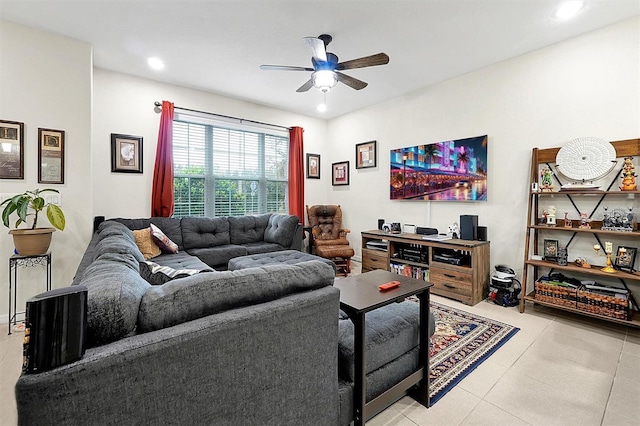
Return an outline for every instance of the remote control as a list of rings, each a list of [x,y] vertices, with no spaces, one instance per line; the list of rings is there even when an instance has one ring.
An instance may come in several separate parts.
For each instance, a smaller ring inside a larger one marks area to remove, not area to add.
[[[385,283],[378,286],[380,290],[381,291],[385,291],[393,289],[399,287],[400,283],[399,281],[392,281]]]

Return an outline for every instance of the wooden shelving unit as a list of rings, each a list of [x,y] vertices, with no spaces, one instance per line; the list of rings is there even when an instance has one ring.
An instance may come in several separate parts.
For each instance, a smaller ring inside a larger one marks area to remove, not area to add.
[[[633,240],[636,247],[640,244],[640,231],[622,232],[600,229],[602,223],[596,220],[590,221],[591,229],[578,228],[575,224],[571,227],[564,227],[564,219],[558,219],[555,227],[539,224],[539,199],[547,197],[565,197],[578,209],[574,200],[579,198],[582,203],[593,204],[589,219],[593,216],[606,197],[638,197],[640,191],[626,191],[612,190],[614,180],[605,191],[591,190],[540,192],[529,191],[529,200],[523,274],[523,295],[520,305],[520,312],[525,312],[525,301],[604,320],[640,328],[640,315],[636,298],[631,288],[640,284],[640,273],[620,271],[610,273],[601,271],[602,266],[592,265],[588,269],[570,262],[567,266],[561,266],[554,262],[530,259],[532,255],[539,255],[540,238],[551,232],[571,232],[569,243],[576,238],[591,236],[600,243],[600,237],[614,240],[623,238]],[[527,292],[527,288],[531,289],[535,280],[540,277],[543,270],[549,272],[553,270],[563,271],[572,274],[584,274],[590,276],[619,280],[630,292],[631,315],[630,321],[597,314],[570,307],[539,300],[535,298],[535,290]],[[553,164],[560,148],[539,149],[534,148],[532,154],[530,183],[538,182],[540,166]],[[612,142],[618,158],[640,156],[640,139],[633,139]]]
[[[423,277],[435,285],[431,288],[431,293],[457,300],[468,305],[474,305],[487,297],[490,269],[490,242],[472,241],[456,239],[437,241],[425,240],[422,235],[410,233],[392,234],[381,231],[362,231],[362,271],[366,272],[376,269],[382,269],[394,272],[392,265],[406,265],[413,268],[418,268],[428,275]],[[434,259],[434,255],[440,253],[461,253],[464,259],[459,266]],[[423,257],[419,261],[403,258],[406,249],[411,249],[417,257],[419,252]],[[384,250],[367,248],[367,243],[371,241],[384,241]]]

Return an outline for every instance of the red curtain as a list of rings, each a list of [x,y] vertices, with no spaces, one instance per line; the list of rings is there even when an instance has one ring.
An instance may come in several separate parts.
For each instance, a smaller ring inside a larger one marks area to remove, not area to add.
[[[169,217],[173,214],[174,206],[174,198],[172,138],[172,126],[174,115],[174,104],[167,101],[162,101],[162,112],[160,122],[152,187],[152,206],[151,217]]]
[[[299,127],[294,127],[289,130],[290,135],[289,154],[289,186],[288,190],[289,194],[289,214],[298,216],[301,223],[304,223],[304,181],[303,128]]]

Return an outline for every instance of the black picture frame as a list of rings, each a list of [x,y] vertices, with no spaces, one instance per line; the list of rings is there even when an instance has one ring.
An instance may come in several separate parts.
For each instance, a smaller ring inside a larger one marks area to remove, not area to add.
[[[111,133],[111,172],[126,173],[143,173],[143,137]]]
[[[306,156],[306,177],[309,179],[320,179],[320,173],[321,169],[320,156],[319,154],[315,154],[307,153]]]
[[[38,128],[38,183],[55,184],[64,184],[65,158],[65,130]]]
[[[634,267],[637,254],[637,248],[628,246],[618,246],[616,252],[614,260],[614,264],[618,269],[623,270],[628,270],[630,273],[634,271]]]
[[[332,163],[332,186],[344,186],[349,185],[349,161],[344,161],[342,162]]]
[[[377,166],[377,153],[376,140],[372,141],[356,144],[356,169],[371,168]]]
[[[0,120],[0,164],[3,164],[0,168],[0,179],[24,179],[24,123],[14,121]]]
[[[558,240],[544,239],[543,244],[543,255],[545,260],[555,260],[558,256],[559,243]]]

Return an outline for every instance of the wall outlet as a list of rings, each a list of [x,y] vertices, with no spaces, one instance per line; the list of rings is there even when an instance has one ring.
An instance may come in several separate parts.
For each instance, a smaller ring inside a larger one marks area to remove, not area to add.
[[[57,193],[46,193],[42,195],[46,203],[50,203],[55,204],[59,206],[61,206],[61,194]],[[16,194],[10,193],[0,193],[0,203],[1,203],[15,195]]]

